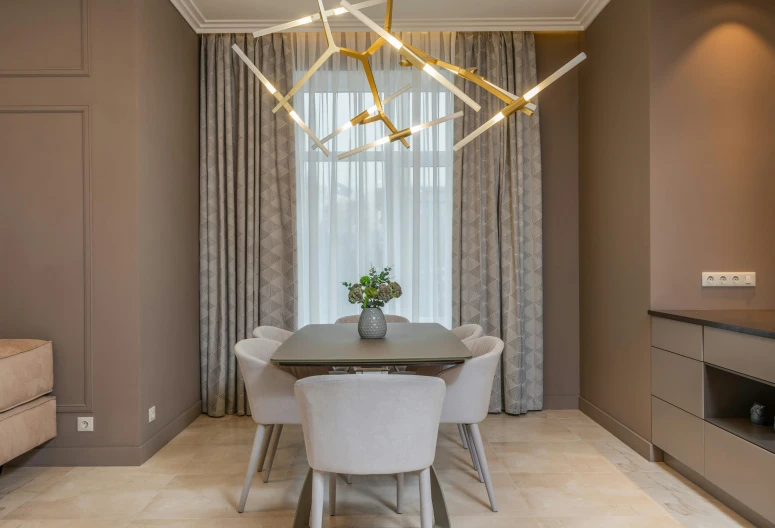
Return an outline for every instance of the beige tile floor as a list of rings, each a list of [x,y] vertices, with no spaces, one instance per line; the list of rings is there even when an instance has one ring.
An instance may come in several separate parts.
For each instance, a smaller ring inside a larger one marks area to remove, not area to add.
[[[476,480],[467,451],[461,449],[455,426],[442,426],[435,463],[456,528],[503,528],[718,527],[751,526],[742,519],[663,464],[648,463],[579,411],[547,411],[520,417],[490,415],[481,427],[500,510],[497,514],[489,511],[485,487]],[[285,427],[269,485],[255,478],[245,514],[237,514],[236,507],[249,456],[255,425],[249,417],[214,418],[201,417],[141,467],[71,468],[8,468],[0,479],[0,528],[92,528],[125,527],[264,528],[289,526],[307,467],[300,427]],[[394,514],[395,482],[393,476],[355,477],[351,486],[339,480],[337,517],[323,517],[328,527],[382,527],[419,526],[419,497],[417,476],[407,477],[405,514]]]

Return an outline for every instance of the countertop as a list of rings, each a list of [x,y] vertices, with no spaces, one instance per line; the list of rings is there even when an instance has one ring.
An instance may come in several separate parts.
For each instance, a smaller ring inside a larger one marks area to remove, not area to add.
[[[727,330],[766,338],[775,339],[775,310],[649,310],[648,313],[652,316]]]

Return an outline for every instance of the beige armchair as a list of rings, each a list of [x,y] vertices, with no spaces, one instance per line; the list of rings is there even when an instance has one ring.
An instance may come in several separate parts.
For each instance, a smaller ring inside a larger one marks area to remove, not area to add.
[[[47,341],[24,339],[22,340],[0,340],[0,471],[4,464],[56,436],[56,399],[50,394],[53,389],[53,356],[52,343]]]

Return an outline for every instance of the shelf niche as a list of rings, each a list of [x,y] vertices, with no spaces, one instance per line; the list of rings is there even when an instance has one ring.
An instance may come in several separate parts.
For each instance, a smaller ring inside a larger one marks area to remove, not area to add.
[[[710,423],[760,447],[775,454],[775,431],[771,422],[768,426],[753,425],[750,420],[750,409],[754,402],[765,405],[769,414],[775,413],[775,385],[738,373],[706,364],[705,369],[705,420]]]

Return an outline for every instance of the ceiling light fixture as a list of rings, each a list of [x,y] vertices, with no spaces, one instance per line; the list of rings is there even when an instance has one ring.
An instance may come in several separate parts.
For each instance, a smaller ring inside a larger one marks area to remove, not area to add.
[[[455,145],[453,149],[457,151],[503,119],[517,112],[533,115],[537,105],[529,102],[543,90],[587,58],[583,52],[538,85],[520,97],[496,85],[477,74],[477,68],[465,69],[441,60],[417,48],[402,41],[391,33],[393,0],[369,0],[354,4],[341,0],[341,7],[325,10],[321,0],[317,0],[319,12],[287,23],[252,33],[257,37],[307,24],[317,20],[322,21],[328,47],[310,68],[286,95],[282,95],[261,73],[236,44],[234,50],[278,101],[272,112],[285,108],[296,122],[313,141],[313,148],[319,148],[327,157],[331,154],[323,145],[352,126],[382,121],[391,133],[378,140],[340,155],[337,159],[343,159],[388,142],[399,141],[408,149],[409,144],[406,138],[426,128],[463,116],[461,112],[398,131],[384,111],[384,105],[408,90],[409,85],[384,99],[380,98],[370,63],[370,58],[387,43],[393,46],[403,58],[401,64],[419,69],[441,84],[467,105],[477,112],[481,109],[479,104],[438,71],[437,67],[451,72],[479,86],[505,103],[506,107]],[[320,141],[293,109],[289,101],[330,57],[336,53],[359,60],[363,66],[375,104],[345,123]],[[339,47],[334,41],[328,20],[328,16],[338,16],[348,12],[380,36],[367,50],[361,52]],[[386,2],[386,10],[384,28],[378,25],[360,10]]]

